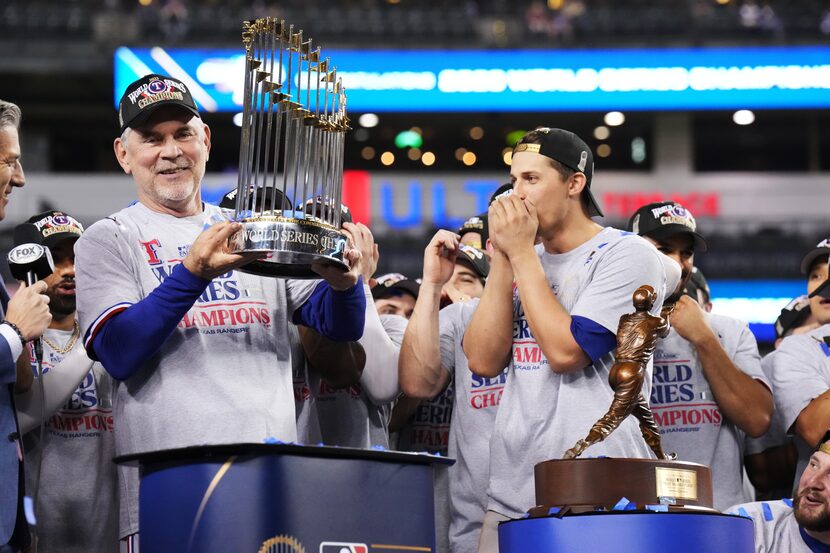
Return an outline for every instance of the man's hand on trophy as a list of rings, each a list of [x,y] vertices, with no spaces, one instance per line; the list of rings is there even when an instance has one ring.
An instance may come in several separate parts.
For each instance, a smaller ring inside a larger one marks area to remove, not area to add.
[[[262,253],[251,252],[239,254],[230,252],[228,241],[233,234],[242,229],[242,224],[234,222],[222,221],[208,228],[199,235],[191,246],[183,262],[184,266],[193,274],[207,280],[212,279],[262,257]]]
[[[677,302],[669,317],[670,324],[677,332],[680,336],[693,344],[697,344],[702,341],[707,339],[716,338],[713,331],[706,321],[703,311],[698,303],[688,296],[683,295]]]
[[[363,275],[365,283],[369,283],[375,272],[377,267],[379,256],[379,252],[378,247],[369,228],[361,223],[354,224],[349,222],[343,224],[342,231],[348,238],[350,247],[359,251],[361,255],[361,274]]]
[[[311,269],[325,280],[333,290],[343,291],[352,288],[358,281],[363,269],[362,256],[359,250],[347,245],[344,253],[343,260],[349,268],[345,271],[338,267],[319,260],[312,262]]]
[[[459,251],[460,237],[456,234],[447,230],[439,230],[432,238],[426,247],[424,252],[423,275],[423,284],[440,287],[449,281],[453,274],[456,259]]]
[[[494,246],[508,257],[512,257],[523,252],[532,252],[539,224],[535,205],[529,200],[524,199],[515,194],[500,197],[492,203],[488,211],[488,219],[490,234],[490,239]]]

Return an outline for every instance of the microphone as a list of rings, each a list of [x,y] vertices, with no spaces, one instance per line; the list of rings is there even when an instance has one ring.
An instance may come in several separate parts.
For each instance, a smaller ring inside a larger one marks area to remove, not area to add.
[[[8,255],[8,262],[10,270],[15,279],[26,281],[28,287],[39,280],[43,280],[54,272],[54,265],[51,253],[48,247],[42,245],[42,236],[39,230],[33,223],[23,223],[14,228],[13,238],[15,246],[11,249]],[[41,339],[37,338],[34,342],[37,360],[42,361],[43,353]]]

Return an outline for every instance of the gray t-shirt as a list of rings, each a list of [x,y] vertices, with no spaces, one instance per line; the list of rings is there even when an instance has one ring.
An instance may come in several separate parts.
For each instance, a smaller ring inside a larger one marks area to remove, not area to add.
[[[454,553],[475,553],[487,504],[487,486],[489,478],[490,443],[497,411],[507,377],[507,370],[493,378],[486,378],[473,374],[469,369],[462,345],[463,335],[479,302],[475,299],[468,302],[451,304],[439,312],[441,362],[455,383],[455,403],[451,420],[449,439],[449,456],[456,459],[456,463],[449,467],[450,520],[449,533],[450,550]]]
[[[378,446],[389,449],[388,425],[391,412],[391,402],[383,405],[377,405],[371,401],[359,383],[342,389],[335,389],[323,380],[316,371],[310,370],[306,363],[304,378],[314,406],[319,427],[320,439],[324,444],[344,447],[367,448]],[[391,340],[399,347],[408,321],[403,317],[391,315],[384,315],[379,318],[384,329]],[[301,437],[311,433],[298,425],[298,431]],[[395,372],[398,367],[391,364],[388,369]],[[371,348],[368,348],[367,355],[371,355]],[[373,309],[373,304],[367,307]]]
[[[297,429],[297,444],[316,445],[322,443],[320,427],[315,398],[308,384],[306,372],[306,363],[305,354],[296,325],[289,323],[289,338],[291,342],[292,354],[292,375],[295,405],[295,414]]]
[[[753,499],[745,494],[743,486],[743,448],[746,434],[723,416],[705,378],[700,360],[695,347],[672,329],[667,337],[658,341],[653,360],[654,368],[651,396],[651,407],[660,430],[664,452],[678,454],[678,460],[698,463],[711,467],[715,509],[720,509]],[[770,387],[762,371],[756,340],[745,322],[729,317],[706,313],[705,317],[718,338],[727,355],[742,372]]]
[[[802,410],[812,401],[830,388],[830,346],[823,339],[830,335],[830,325],[825,325],[806,333],[787,337],[781,343],[773,359],[772,366],[773,385],[775,390],[775,404],[781,415],[784,427],[793,434],[792,428]],[[798,453],[798,462],[794,484],[794,489],[815,448],[808,445],[797,434],[794,438]]]
[[[310,295],[318,281],[281,280],[232,271],[214,279],[158,351],[129,379],[114,384],[114,398],[116,454],[120,455],[206,444],[258,442],[269,436],[287,442],[296,441],[290,346],[287,324],[292,314]],[[79,320],[85,336],[90,339],[107,314],[142,300],[182,261],[192,243],[211,220],[222,217],[220,208],[205,203],[202,214],[180,218],[152,211],[138,202],[110,217],[93,224],[75,244]],[[121,489],[122,504],[128,501],[130,518],[127,525],[122,518],[121,536],[137,531],[137,501],[134,484]],[[135,476],[128,476],[125,481],[135,483]]]
[[[756,502],[734,505],[723,512],[727,514],[739,515],[752,519],[754,528],[755,553],[810,553],[814,550],[809,547],[799,530],[799,526],[794,516],[791,499],[786,499],[773,501]]]
[[[491,459],[488,509],[512,517],[518,517],[535,505],[534,465],[542,461],[559,458],[580,439],[585,437],[593,424],[607,412],[613,399],[613,392],[607,380],[614,355],[610,352],[588,367],[565,374],[558,374],[553,371],[529,327],[518,292],[514,287],[514,312],[512,357],[491,440]],[[665,295],[665,276],[662,262],[655,247],[639,236],[608,227],[580,246],[564,254],[548,254],[540,244],[537,250],[550,286],[560,303],[570,315],[585,317],[616,334],[621,315],[633,312],[632,295],[640,285],[651,285],[659,296],[652,313],[658,315]],[[630,416],[605,440],[587,449],[584,456],[603,455],[617,457],[647,458],[654,457],[642,437],[636,419]],[[650,393],[651,367],[649,362],[643,392],[646,396]]]
[[[777,406],[774,409],[769,428],[765,434],[758,438],[746,437],[746,444],[745,455],[751,455],[761,453],[766,450],[775,447],[785,445],[793,440],[788,434],[781,412]],[[761,367],[766,379],[769,384],[773,382],[772,372],[774,355],[777,351],[773,350],[761,359]]]
[[[111,379],[100,364],[95,364],[64,406],[57,410],[46,422],[42,442],[39,427],[23,436],[23,445],[26,457],[26,487],[29,494],[34,495],[38,466],[41,462],[37,515],[38,549],[41,553],[111,553],[118,548],[118,503],[115,466],[112,460],[114,453],[114,426],[111,396]],[[71,339],[72,332],[48,328],[44,333],[42,366],[44,374],[53,371],[65,356],[51,348],[47,340],[63,349]],[[30,350],[33,372],[37,376],[34,352]],[[82,347],[79,340],[76,347]]]

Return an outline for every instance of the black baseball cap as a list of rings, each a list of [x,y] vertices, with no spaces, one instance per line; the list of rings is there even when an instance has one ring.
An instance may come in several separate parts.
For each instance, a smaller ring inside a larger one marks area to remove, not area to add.
[[[806,254],[801,263],[801,271],[803,274],[807,274],[816,260],[821,257],[830,255],[830,238],[826,238],[818,243],[815,248]]]
[[[156,74],[151,74],[140,78],[129,85],[120,100],[118,114],[121,134],[127,128],[133,128],[142,124],[158,109],[165,106],[174,106],[182,108],[196,117],[200,117],[199,111],[192,96],[184,83],[177,79],[167,76]]]
[[[471,233],[477,233],[481,235],[481,248],[485,245],[489,237],[488,232],[488,226],[487,211],[478,215],[472,217],[466,220],[459,229],[457,233],[462,237],[466,234]]]
[[[409,279],[405,276],[399,273],[390,273],[379,276],[376,280],[377,284],[372,289],[372,295],[374,299],[382,299],[391,296],[399,296],[406,293],[417,299],[420,286],[416,281]]]
[[[627,226],[628,230],[636,234],[657,239],[666,238],[679,233],[689,233],[692,237],[695,250],[705,252],[708,248],[706,241],[696,230],[696,222],[692,214],[680,204],[672,201],[651,203],[639,208],[630,219]]]
[[[514,185],[510,182],[509,182],[502,185],[494,191],[489,200],[488,205],[492,204],[496,199],[509,191],[513,192],[512,191]]]
[[[774,324],[777,339],[783,337],[791,330],[803,324],[811,313],[809,306],[809,299],[807,295],[802,295],[790,301],[781,311]]]
[[[490,265],[483,251],[477,248],[464,244],[460,244],[458,255],[456,258],[456,264],[464,264],[470,267],[482,280],[486,280],[489,273]]]
[[[323,201],[323,199],[318,195],[316,199],[310,197],[305,203],[304,208],[304,212],[317,218],[322,219],[326,216],[332,216],[325,207],[331,204],[330,200]],[[353,222],[350,210],[345,204],[341,203],[340,206],[340,224]]]
[[[291,210],[291,203],[283,194],[280,190],[269,187],[263,187],[259,186],[256,191],[256,209],[262,208],[263,203],[262,194],[265,193],[264,204],[269,211],[272,200],[276,210]],[[219,204],[220,208],[232,210],[236,210],[236,201],[238,189],[234,188],[223,196]],[[244,210],[252,210],[254,201],[254,188],[252,184],[249,188],[248,200],[249,204],[243,207]]]
[[[586,186],[583,193],[588,201],[588,216],[604,216],[596,200],[593,196],[590,189],[594,168],[594,161],[592,152],[586,143],[574,133],[563,129],[544,127],[540,127],[531,132],[538,133],[541,138],[541,144],[523,143],[524,136],[514,148],[513,153],[526,151],[540,154],[555,160],[574,171],[583,173],[586,178]]]
[[[689,296],[696,301],[698,301],[697,291],[699,290],[703,291],[707,298],[711,298],[711,292],[707,281],[704,275],[697,267],[693,267],[683,291],[684,294]]]
[[[37,228],[41,235],[43,245],[50,248],[55,246],[62,241],[68,239],[78,239],[84,231],[83,225],[72,217],[61,211],[55,210],[50,210],[30,217],[26,222],[32,224]]]

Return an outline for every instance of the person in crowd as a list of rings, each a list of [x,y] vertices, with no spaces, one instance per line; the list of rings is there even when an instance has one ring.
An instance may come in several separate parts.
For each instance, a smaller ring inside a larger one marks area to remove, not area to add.
[[[389,273],[377,277],[375,285],[372,289],[372,296],[378,313],[382,315],[397,315],[407,319],[411,317],[418,295],[420,285],[416,282],[399,273]]]
[[[794,441],[788,434],[779,410],[775,408],[770,426],[767,432],[759,438],[747,438],[744,463],[747,474],[756,490],[756,499],[777,499],[792,496],[792,484],[796,473],[798,454]],[[776,335],[775,348],[779,347],[783,339],[788,336],[811,331],[819,326],[811,312],[809,299],[805,294],[794,299],[782,309],[774,325]],[[772,367],[775,349],[762,358],[762,369],[768,381],[773,382]]]
[[[458,230],[458,234],[462,243],[483,251],[488,238],[487,233],[487,213],[482,213],[466,220]]]
[[[654,357],[654,371],[650,403],[662,436],[663,450],[677,454],[678,459],[711,466],[715,508],[719,509],[751,499],[744,496],[743,457],[744,435],[759,437],[769,428],[773,407],[771,388],[762,370],[756,340],[745,322],[729,317],[707,313],[698,302],[687,295],[680,295],[674,308],[669,317],[671,328],[669,335],[658,341]],[[706,251],[708,245],[699,233],[692,213],[676,202],[659,202],[643,206],[634,213],[629,222],[629,229],[651,241],[659,251],[681,264],[684,280],[692,277],[695,251]]]
[[[802,473],[823,434],[822,429],[830,428],[830,377],[830,307],[830,301],[819,294],[828,280],[828,256],[830,252],[830,237],[818,243],[802,260],[801,270],[807,277],[807,289],[810,311],[819,326],[813,330],[785,337],[781,342],[771,362],[772,380],[775,392],[776,407],[783,421],[783,426],[794,438],[798,454],[797,476]]]
[[[296,441],[288,323],[301,324],[335,340],[355,341],[362,335],[365,309],[359,251],[346,248],[347,272],[320,263],[313,266],[325,281],[271,279],[235,270],[258,258],[260,254],[236,254],[228,250],[228,239],[243,226],[223,218],[221,208],[201,202],[201,182],[211,147],[210,129],[202,120],[187,86],[177,79],[152,73],[129,84],[119,103],[120,136],[113,141],[117,161],[136,183],[138,202],[89,227],[75,245],[78,313],[87,353],[114,377],[115,441],[118,455],[204,444],[257,442],[271,436],[286,442]],[[122,503],[120,533],[125,549],[137,550],[138,519],[137,512],[138,469],[119,467],[119,495]]]
[[[360,350],[345,352],[333,349],[335,343],[304,327],[299,327],[306,362],[301,379],[295,378],[295,386],[302,381],[300,398],[306,403],[301,410],[303,421],[298,420],[298,432],[300,443],[317,443],[354,448],[390,447],[388,426],[393,403],[399,394],[397,371],[399,350],[407,320],[399,315],[381,314],[375,305],[369,285],[380,257],[371,232],[364,224],[345,222],[342,227],[351,245],[361,253],[364,288],[366,298],[365,331],[355,344]],[[350,363],[349,356],[360,359]]]
[[[666,278],[661,257],[654,247],[639,236],[595,223],[591,217],[603,214],[589,188],[594,173],[591,149],[572,132],[553,128],[540,128],[525,134],[514,149],[510,174],[512,193],[495,199],[488,211],[489,236],[494,248],[491,269],[479,304],[472,316],[463,339],[463,349],[472,372],[483,378],[495,379],[510,365],[490,444],[490,469],[489,498],[479,543],[479,552],[498,551],[497,526],[500,521],[520,517],[535,504],[532,467],[541,461],[560,457],[605,413],[614,396],[608,381],[620,316],[632,310],[631,296],[641,285],[650,285],[659,294],[651,314],[658,315],[666,292]],[[635,419],[629,418],[606,440],[591,447],[588,454],[622,457],[651,457]]]
[[[713,304],[711,300],[711,293],[708,282],[702,272],[697,267],[693,267],[683,290],[683,293],[696,301],[705,312],[710,313],[713,308]]]
[[[46,407],[47,418],[42,436],[38,428],[22,428],[24,451],[27,458],[26,485],[29,490],[38,489],[37,522],[37,550],[41,553],[112,553],[118,546],[118,508],[116,468],[112,460],[114,453],[114,425],[111,396],[111,379],[100,364],[75,360],[75,356],[86,358],[76,316],[74,245],[83,232],[83,226],[74,218],[61,211],[48,211],[32,217],[26,222],[35,226],[42,236],[42,244],[50,249],[55,268],[54,273],[45,279],[52,320],[42,337],[43,355],[44,395],[67,398],[58,408]],[[41,388],[36,385],[17,402],[20,410],[40,411],[32,403],[40,404],[42,400],[28,397]],[[30,348],[29,357],[35,360],[34,350]],[[37,367],[33,361],[32,372],[37,375]],[[71,396],[61,391],[67,385]]]
[[[51,314],[48,307],[47,284],[41,280],[30,286],[22,285],[11,299],[4,285],[0,285],[0,386],[0,553],[15,553],[26,550],[30,543],[30,536],[23,510],[23,498],[25,493],[23,459],[15,407],[15,393],[22,393],[31,389],[33,377],[27,357],[23,353],[28,341],[40,337],[51,321]],[[22,116],[20,108],[14,103],[0,100],[0,209],[0,221],[6,217],[6,208],[15,189],[25,186],[25,177],[21,162],[19,131]]]
[[[408,397],[426,400],[443,397],[447,393],[453,393],[447,452],[456,462],[448,471],[449,511],[447,537],[450,551],[454,553],[474,553],[477,549],[481,525],[486,510],[489,467],[489,443],[506,376],[504,372],[493,378],[482,378],[470,372],[462,346],[464,332],[481,295],[489,269],[484,252],[469,248],[450,232],[443,230],[435,234],[425,250],[421,291],[405,335],[398,367],[402,390]],[[463,278],[472,289],[462,289],[451,282]],[[441,308],[446,296],[454,298],[450,305]],[[477,277],[476,283],[469,277]]]
[[[735,505],[729,508],[725,512],[751,518],[754,526],[754,540],[756,553],[816,553],[830,550],[830,467],[830,430],[819,441],[816,449],[810,456],[808,462],[803,471],[799,473],[795,497],[771,501],[762,501]]]

